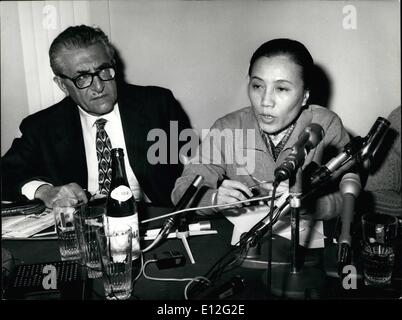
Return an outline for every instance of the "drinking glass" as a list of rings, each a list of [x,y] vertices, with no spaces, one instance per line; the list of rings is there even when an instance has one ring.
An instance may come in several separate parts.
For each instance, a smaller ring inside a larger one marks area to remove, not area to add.
[[[61,260],[65,261],[70,260],[81,260],[81,256],[75,230],[74,220],[74,216],[76,212],[81,210],[84,205],[83,203],[77,203],[77,200],[73,198],[64,198],[57,200],[53,203],[52,210],[54,215],[56,230],[57,232],[59,249],[61,257]]]
[[[98,243],[96,237],[98,230],[103,228],[104,215],[106,211],[104,207],[89,205],[83,206],[81,210],[76,211],[74,219],[79,246],[83,261],[86,267],[88,278],[98,278],[102,276],[102,271],[101,260],[98,248]]]
[[[130,298],[132,290],[132,229],[127,225],[123,225],[111,230],[108,227],[98,230],[97,235],[98,247],[100,251],[103,275],[103,282],[106,299],[111,300],[124,300]]]
[[[362,254],[363,258],[363,266],[364,282],[366,286],[383,287],[390,285],[395,261],[395,256],[394,247],[397,234],[397,226],[398,226],[396,217],[383,214],[367,214],[362,217],[362,221],[363,241],[364,241]]]

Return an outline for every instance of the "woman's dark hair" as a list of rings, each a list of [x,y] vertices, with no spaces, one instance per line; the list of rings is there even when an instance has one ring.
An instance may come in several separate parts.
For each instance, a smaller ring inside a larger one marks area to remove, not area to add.
[[[309,89],[311,85],[312,72],[314,65],[313,59],[311,55],[305,46],[301,43],[297,41],[289,39],[283,38],[268,41],[261,45],[254,53],[251,58],[248,73],[250,77],[251,71],[254,64],[257,59],[261,57],[269,57],[281,55],[285,55],[290,57],[294,63],[298,64],[302,69],[302,77],[304,84],[305,89]]]

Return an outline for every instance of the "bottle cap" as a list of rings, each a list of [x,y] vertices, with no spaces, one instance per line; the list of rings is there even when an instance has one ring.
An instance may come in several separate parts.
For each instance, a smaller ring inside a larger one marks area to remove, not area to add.
[[[112,155],[119,157],[124,156],[124,152],[122,148],[113,148],[111,151]]]

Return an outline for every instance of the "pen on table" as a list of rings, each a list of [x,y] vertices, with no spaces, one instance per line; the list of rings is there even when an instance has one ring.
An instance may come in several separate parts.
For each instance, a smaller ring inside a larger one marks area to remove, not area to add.
[[[261,180],[250,174],[251,179],[255,182],[257,183],[255,184],[262,184],[267,182],[268,181]]]

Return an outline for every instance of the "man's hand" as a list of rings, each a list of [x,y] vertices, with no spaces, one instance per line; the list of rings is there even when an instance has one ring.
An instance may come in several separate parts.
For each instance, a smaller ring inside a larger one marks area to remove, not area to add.
[[[69,183],[69,184],[61,186],[42,185],[36,190],[35,194],[35,198],[42,200],[48,208],[52,208],[53,202],[59,199],[65,198],[69,198],[76,199],[77,203],[82,202],[87,203],[88,201],[85,191],[76,183]]]
[[[252,197],[253,195],[249,188],[241,182],[233,180],[224,180],[221,185],[218,189],[215,198],[215,204],[221,205],[222,204],[230,204],[235,202],[245,200],[249,198],[247,197]],[[217,208],[223,210],[233,206],[238,207],[242,207],[242,204],[232,205],[232,206]]]

